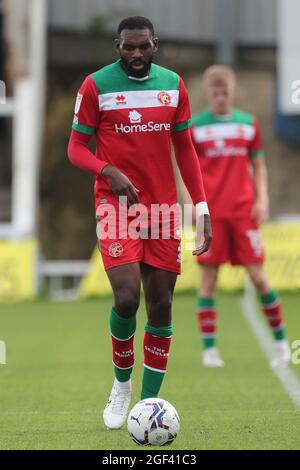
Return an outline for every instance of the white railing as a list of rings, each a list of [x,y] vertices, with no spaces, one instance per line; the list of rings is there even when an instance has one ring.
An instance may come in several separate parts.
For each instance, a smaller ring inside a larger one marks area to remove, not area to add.
[[[77,299],[79,295],[79,287],[82,277],[88,272],[90,261],[57,260],[59,261],[39,261],[37,270],[38,274],[38,288],[41,293],[45,287],[48,281],[49,283],[49,294],[52,299],[59,301],[68,301]],[[64,288],[64,278],[68,278],[72,279],[73,283],[72,287]]]

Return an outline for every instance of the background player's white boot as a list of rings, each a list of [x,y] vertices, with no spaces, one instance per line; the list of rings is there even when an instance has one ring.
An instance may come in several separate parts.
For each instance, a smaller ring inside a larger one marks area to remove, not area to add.
[[[120,382],[116,379],[115,379],[108,402],[104,410],[103,415],[104,424],[110,429],[118,429],[122,427],[126,420],[131,398],[131,380],[124,382]]]
[[[221,358],[219,351],[216,347],[205,349],[204,349],[203,353],[202,362],[204,367],[222,367],[224,366],[224,362]]]
[[[276,341],[275,344],[275,349],[274,356],[271,362],[271,366],[274,367],[283,367],[288,365],[291,359],[291,352],[290,347],[288,341],[284,339],[285,340]]]

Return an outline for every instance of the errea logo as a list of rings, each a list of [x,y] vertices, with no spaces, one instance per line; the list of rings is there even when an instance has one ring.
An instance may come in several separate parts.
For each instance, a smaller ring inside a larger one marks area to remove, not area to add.
[[[116,98],[116,104],[119,105],[123,105],[127,104],[126,99],[127,98],[123,95],[118,95]]]

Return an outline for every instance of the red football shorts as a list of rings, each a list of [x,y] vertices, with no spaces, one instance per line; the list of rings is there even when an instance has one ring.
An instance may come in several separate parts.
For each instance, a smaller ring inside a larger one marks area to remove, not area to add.
[[[257,223],[249,218],[241,219],[224,219],[212,220],[213,239],[209,251],[198,257],[198,263],[205,265],[220,265],[229,262],[233,265],[239,265],[262,264],[264,261],[264,250],[261,235]]]
[[[98,203],[96,213],[98,246],[101,253],[104,266],[106,271],[117,266],[138,262],[142,262],[154,267],[179,274],[181,269],[181,260],[180,231],[178,223],[171,219],[169,223],[162,223],[160,219],[156,224],[151,222],[148,215],[138,215],[137,217],[126,214],[126,206],[120,207],[117,200],[110,198],[101,198]],[[136,208],[140,205],[136,204]]]

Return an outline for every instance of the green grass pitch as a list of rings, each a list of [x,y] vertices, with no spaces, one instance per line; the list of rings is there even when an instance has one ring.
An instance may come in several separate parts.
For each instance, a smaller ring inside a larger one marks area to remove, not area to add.
[[[53,303],[46,301],[5,305],[0,305],[0,339],[7,343],[7,365],[0,365],[0,449],[136,449],[125,428],[118,431],[106,431],[102,422],[102,411],[108,397],[112,382],[111,347],[108,332],[108,314],[111,304],[110,298],[69,303]],[[270,368],[267,361],[241,313],[239,295],[219,295],[220,322],[219,344],[227,367],[221,370],[207,370],[202,368],[200,342],[194,311],[195,299],[191,294],[177,295],[174,301],[174,335],[168,370],[160,395],[171,402],[177,409],[181,418],[181,431],[177,439],[169,449],[300,449],[299,433],[300,415]],[[136,362],[133,377],[134,394],[132,404],[139,400],[142,369],[142,343],[145,312],[141,305],[138,316],[138,329],[135,342]],[[299,298],[297,294],[282,295],[284,303],[290,341],[300,338]],[[300,378],[300,364],[292,369]]]

